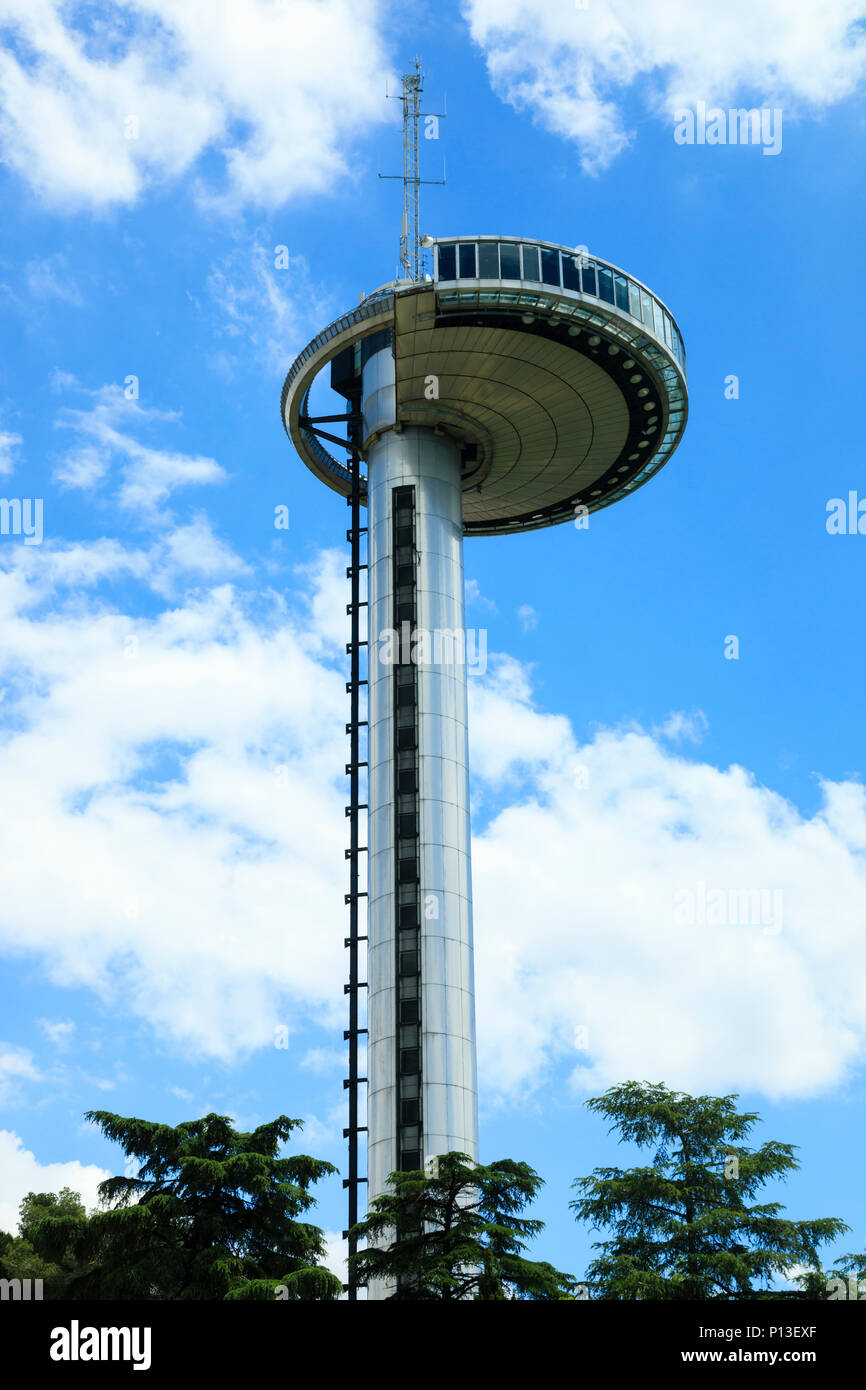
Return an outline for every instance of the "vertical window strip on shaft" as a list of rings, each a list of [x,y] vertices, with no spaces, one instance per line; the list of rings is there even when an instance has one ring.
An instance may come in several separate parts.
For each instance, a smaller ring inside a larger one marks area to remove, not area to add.
[[[394,881],[396,927],[395,954],[395,977],[397,1001],[396,1094],[397,1169],[416,1170],[422,1163],[421,1048],[421,981],[418,732],[418,669],[412,658],[412,641],[404,641],[404,632],[413,633],[417,619],[417,603],[415,527],[415,488],[409,486],[392,488],[392,558],[393,626],[398,636],[398,656],[393,673],[394,782],[393,791],[395,852]]]

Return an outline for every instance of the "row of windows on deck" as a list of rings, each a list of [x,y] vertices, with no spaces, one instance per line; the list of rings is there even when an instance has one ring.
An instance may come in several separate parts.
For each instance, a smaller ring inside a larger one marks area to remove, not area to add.
[[[681,338],[669,315],[647,290],[615,269],[589,257],[542,246],[503,242],[482,241],[465,243],[441,244],[437,245],[437,279],[443,281],[465,279],[524,280],[590,295],[612,305],[644,323],[656,337],[665,342],[680,363],[684,366],[684,351]]]

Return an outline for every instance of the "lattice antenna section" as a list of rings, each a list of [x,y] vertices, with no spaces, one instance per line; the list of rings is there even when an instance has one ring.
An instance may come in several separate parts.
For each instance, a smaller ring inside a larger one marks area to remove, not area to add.
[[[440,113],[424,113],[421,109],[423,82],[421,59],[416,57],[413,61],[413,71],[403,74],[401,96],[392,98],[402,101],[403,159],[403,175],[378,175],[382,178],[401,178],[403,186],[403,203],[399,257],[400,277],[417,282],[424,278],[425,268],[424,250],[420,228],[420,186],[424,183],[441,185],[446,182],[443,168],[443,180],[423,180],[420,175],[419,124],[422,119],[429,123],[427,133],[438,136],[438,120],[448,115],[445,109]]]

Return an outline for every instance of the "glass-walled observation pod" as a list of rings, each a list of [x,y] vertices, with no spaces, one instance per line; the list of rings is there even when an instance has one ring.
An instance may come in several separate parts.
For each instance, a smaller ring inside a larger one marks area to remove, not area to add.
[[[324,447],[333,437],[309,420],[310,393],[323,368],[341,357],[338,391],[352,401],[360,390],[364,341],[391,334],[398,360],[397,393],[401,423],[451,432],[463,454],[465,534],[498,534],[556,524],[571,517],[577,504],[599,511],[639,488],[667,462],[683,436],[688,412],[684,349],[678,326],[666,306],[639,281],[579,248],[514,238],[424,238],[435,252],[434,279],[390,281],[319,333],[292,364],[282,390],[283,423],[302,459],[318,477],[344,496],[351,492],[351,471]],[[445,389],[432,403],[426,392],[428,373],[440,371]],[[490,356],[498,356],[497,370],[491,373]]]
[[[511,304],[527,309],[539,306],[538,290],[546,296],[561,290],[567,297],[556,306],[559,311],[567,310],[572,296],[601,306],[606,305],[632,320],[667,349],[685,377],[685,354],[681,335],[667,308],[642,284],[615,267],[574,248],[507,238],[480,237],[469,240],[435,242],[434,278],[441,287],[438,296],[443,306],[465,302]],[[514,290],[485,288],[485,282],[514,282]],[[577,317],[591,317],[591,311],[582,313],[575,307]],[[453,292],[444,288],[454,284]]]

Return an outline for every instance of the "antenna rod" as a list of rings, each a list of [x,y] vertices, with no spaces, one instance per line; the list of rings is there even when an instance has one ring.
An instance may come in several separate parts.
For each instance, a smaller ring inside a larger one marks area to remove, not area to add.
[[[402,75],[403,131],[403,216],[400,246],[400,263],[405,277],[416,281],[421,278],[420,210],[420,186],[418,129],[421,93],[423,85],[420,58],[414,58],[415,71]]]
[[[418,127],[421,116],[421,95],[423,88],[420,57],[413,60],[414,72],[403,74],[401,99],[403,112],[403,175],[384,175],[379,173],[380,178],[401,178],[403,185],[403,204],[399,262],[403,278],[418,282],[423,278],[424,262],[420,228],[420,184],[425,183],[444,183],[446,180],[423,180],[420,175],[419,144]],[[437,121],[446,115],[442,113],[431,113],[429,118]]]

